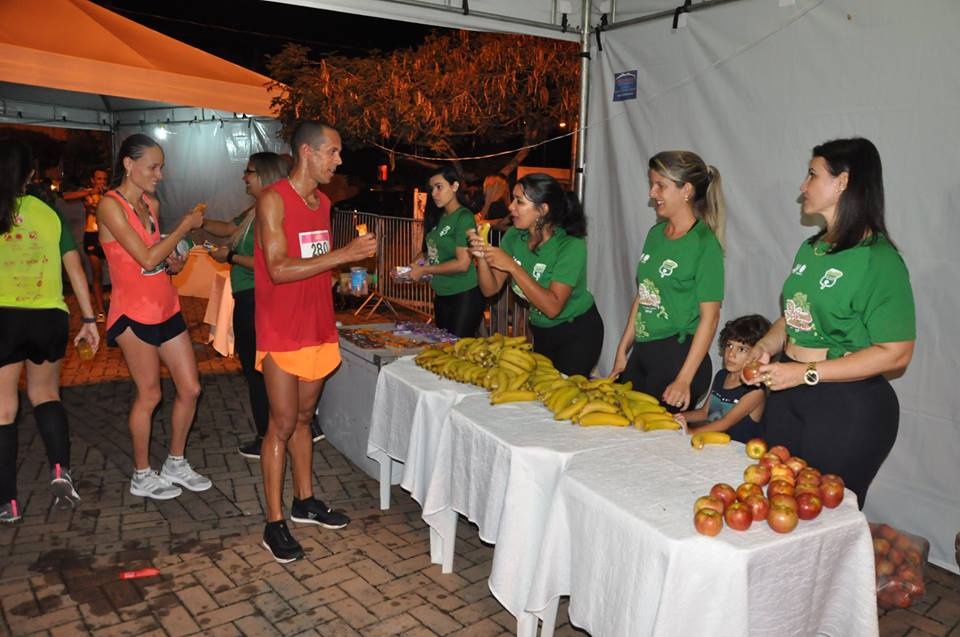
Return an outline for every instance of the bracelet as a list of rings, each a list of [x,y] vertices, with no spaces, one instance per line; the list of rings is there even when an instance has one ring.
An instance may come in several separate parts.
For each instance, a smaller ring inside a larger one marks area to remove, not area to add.
[[[234,250],[233,251],[232,249],[228,251],[225,261],[233,266],[233,260],[236,254]]]
[[[83,324],[95,324],[96,322],[96,318],[94,317],[81,317],[81,320]]]

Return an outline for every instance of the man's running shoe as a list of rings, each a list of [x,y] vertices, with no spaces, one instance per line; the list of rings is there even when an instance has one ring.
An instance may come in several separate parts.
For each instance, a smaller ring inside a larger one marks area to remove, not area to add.
[[[296,522],[318,525],[330,529],[340,529],[346,527],[351,519],[344,514],[330,509],[322,502],[313,497],[302,500],[294,498],[291,508],[291,519]]]
[[[262,438],[258,436],[251,441],[238,447],[239,454],[245,458],[259,460],[260,458],[262,442]]]
[[[268,522],[265,527],[263,535],[262,546],[267,549],[278,563],[288,563],[304,558],[304,553],[302,547],[291,535],[284,519],[276,522]]]
[[[212,481],[193,470],[186,458],[174,459],[169,455],[164,463],[159,476],[172,484],[176,484],[195,492],[205,491],[212,487]]]
[[[75,489],[71,475],[68,469],[64,468],[59,463],[54,465],[51,471],[51,489],[55,497],[55,505],[74,507],[80,502],[80,497]]]
[[[22,516],[21,515],[16,500],[14,499],[0,506],[0,523],[7,524],[11,524],[20,520]]]
[[[180,495],[182,491],[179,487],[172,484],[166,479],[161,476],[153,469],[148,469],[142,475],[138,475],[139,472],[135,472],[131,480],[130,487],[130,493],[135,496],[148,497],[159,500],[166,500],[174,498]]]

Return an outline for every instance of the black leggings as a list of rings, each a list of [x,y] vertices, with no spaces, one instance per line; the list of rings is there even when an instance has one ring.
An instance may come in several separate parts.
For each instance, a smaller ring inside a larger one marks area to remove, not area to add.
[[[482,319],[485,306],[485,300],[478,286],[464,292],[450,295],[435,295],[434,300],[435,323],[437,327],[444,329],[459,337],[472,337],[476,335]]]
[[[269,413],[269,407],[263,374],[255,369],[256,344],[255,325],[255,296],[253,288],[234,294],[233,322],[235,345],[247,386],[250,403],[257,435],[261,437],[266,435]]]
[[[619,377],[620,382],[631,381],[635,390],[647,393],[657,398],[666,409],[672,413],[680,412],[680,408],[662,403],[662,396],[665,390],[676,378],[685,361],[693,340],[691,336],[681,343],[676,336],[658,340],[634,343],[626,367]],[[709,389],[712,377],[712,363],[709,355],[705,355],[691,383],[690,394],[690,404],[685,407],[692,410]]]
[[[765,429],[765,438],[769,445],[782,445],[820,471],[840,475],[848,488],[857,495],[859,508],[863,508],[869,486],[895,443],[899,422],[899,403],[894,391],[885,378],[876,376],[865,380],[851,382],[823,383],[813,386],[802,385],[786,390],[770,392],[766,402],[762,423]]]
[[[557,326],[549,327],[530,326],[534,337],[534,351],[542,354],[552,361],[556,369],[567,375],[578,374],[589,377],[598,360],[602,346],[604,330],[601,316],[594,305],[585,313]]]

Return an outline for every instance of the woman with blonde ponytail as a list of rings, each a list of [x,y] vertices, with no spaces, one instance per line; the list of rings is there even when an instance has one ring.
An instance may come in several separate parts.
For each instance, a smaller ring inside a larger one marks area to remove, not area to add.
[[[254,240],[253,222],[256,208],[256,198],[263,189],[286,176],[291,165],[283,156],[270,152],[261,152],[251,155],[243,175],[246,193],[255,199],[248,208],[230,221],[204,219],[203,229],[215,236],[230,238],[227,244],[211,251],[211,256],[219,262],[231,264],[231,287],[234,300],[233,322],[235,345],[247,386],[257,437],[238,447],[238,452],[246,458],[260,458],[260,447],[268,426],[269,406],[263,376],[255,367],[256,346],[253,260]]]
[[[648,233],[637,268],[638,291],[622,336],[611,375],[633,383],[633,388],[656,396],[668,410],[675,412],[694,408],[698,399],[709,389],[713,368],[708,353],[716,333],[724,288],[724,276],[722,243],[725,209],[719,172],[691,151],[664,151],[649,160],[649,195],[657,214],[657,222]]]

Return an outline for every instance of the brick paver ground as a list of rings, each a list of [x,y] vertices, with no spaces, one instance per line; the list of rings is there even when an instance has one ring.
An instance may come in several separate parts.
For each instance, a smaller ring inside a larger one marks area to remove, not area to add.
[[[200,367],[203,392],[187,452],[189,460],[213,479],[214,489],[161,502],[130,496],[127,489],[132,462],[125,418],[133,390],[118,350],[101,351],[92,363],[80,363],[72,353],[64,364],[63,400],[71,419],[75,478],[84,501],[74,510],[52,507],[45,455],[27,405],[21,410],[19,488],[24,517],[20,523],[0,528],[0,635],[202,635],[439,636],[492,636],[513,634],[516,620],[491,596],[487,584],[493,549],[479,540],[474,526],[460,524],[455,574],[442,575],[438,566],[429,564],[429,534],[417,504],[401,488],[393,487],[393,506],[386,512],[378,508],[378,485],[323,440],[315,446],[316,497],[348,512],[354,522],[341,532],[293,524],[308,556],[286,566],[277,564],[260,545],[263,507],[258,464],[238,456],[234,447],[251,432],[245,389],[235,361],[217,356],[206,344],[202,320],[203,300],[183,299]],[[885,612],[880,619],[882,636],[960,636],[960,576],[930,566],[926,597],[911,609]],[[172,385],[164,380],[165,405],[155,419],[152,459],[156,468],[163,460]],[[118,572],[150,566],[161,569],[158,577],[120,582]],[[558,636],[586,635],[567,624],[562,605]]]

